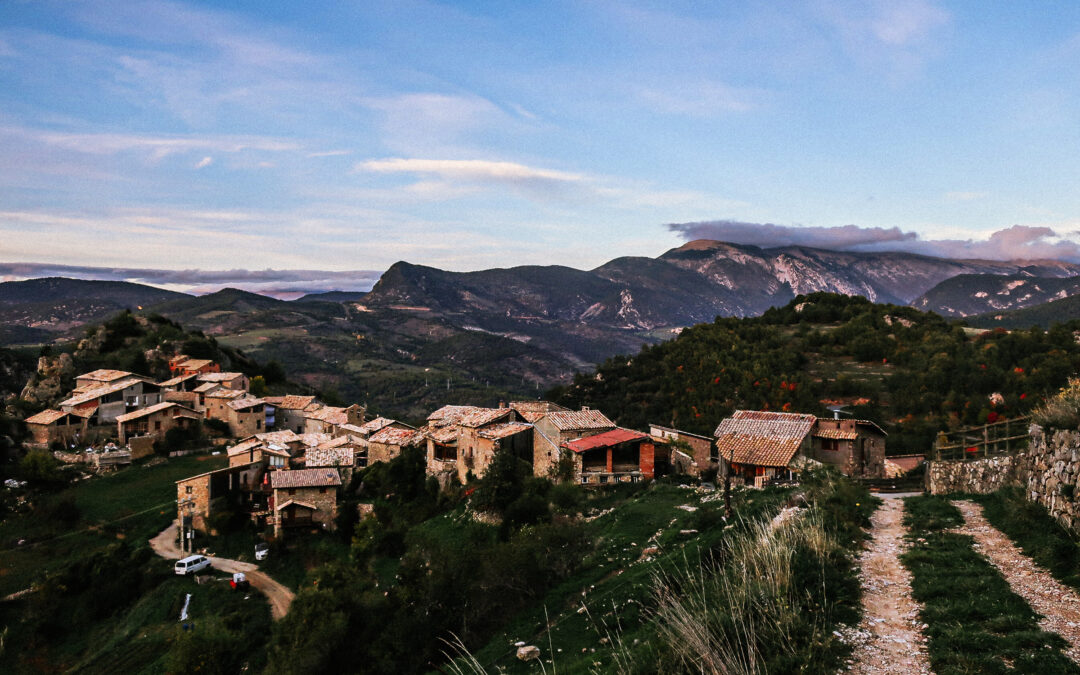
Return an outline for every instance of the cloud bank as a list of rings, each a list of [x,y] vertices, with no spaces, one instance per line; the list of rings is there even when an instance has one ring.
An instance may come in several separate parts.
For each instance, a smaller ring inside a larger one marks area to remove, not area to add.
[[[947,258],[999,260],[1027,260],[1052,259],[1080,263],[1080,236],[1075,232],[1059,232],[1049,227],[1016,225],[993,232],[987,238],[953,239],[925,239],[917,233],[904,231],[897,228],[863,227],[852,225],[825,227],[805,227],[723,220],[715,221],[667,224],[667,228],[688,240],[705,239],[762,247],[801,246],[840,251],[898,251]]]
[[[0,281],[11,281],[54,276],[91,280],[125,281],[145,284],[198,295],[214,292],[226,288],[237,288],[283,299],[294,299],[306,294],[336,290],[345,291],[369,291],[381,275],[381,271],[369,270],[340,271],[298,270],[199,270],[195,269],[179,270],[74,266],[43,263],[0,263]]]

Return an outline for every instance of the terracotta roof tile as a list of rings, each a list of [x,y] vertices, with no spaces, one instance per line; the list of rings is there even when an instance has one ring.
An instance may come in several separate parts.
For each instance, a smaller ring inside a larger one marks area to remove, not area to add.
[[[25,423],[30,424],[42,424],[46,425],[54,423],[60,419],[70,414],[63,411],[51,409],[47,409],[32,416],[25,419]]]
[[[266,404],[262,399],[250,397],[252,398],[241,398],[234,400],[228,402],[229,407],[235,410],[243,410]]]
[[[396,445],[403,446],[419,444],[423,440],[424,436],[421,431],[414,429],[403,429],[391,427],[387,427],[368,438],[369,443],[377,443],[387,445]]]
[[[97,399],[103,396],[120,391],[139,383],[157,386],[156,384],[139,377],[132,377],[89,389],[85,391],[60,402],[58,405],[63,406],[71,406],[80,405]]]
[[[198,380],[204,382],[211,382],[216,383],[227,382],[244,377],[243,373],[235,372],[219,372],[217,373],[204,373],[196,375]]]
[[[125,371],[110,369],[100,369],[77,376],[76,379],[91,380],[106,383],[115,381],[121,379],[132,377],[133,373]]]
[[[332,425],[345,424],[348,420],[348,416],[345,408],[339,407],[326,406],[318,410],[306,414],[305,418],[318,420]]]
[[[739,410],[733,416],[722,421],[715,431],[719,455],[734,463],[760,466],[787,467],[818,418],[812,415]]]
[[[203,418],[196,411],[189,409],[174,402],[161,402],[145,408],[121,415],[116,417],[116,422],[123,423],[172,408],[180,409],[175,416],[179,416],[198,419]]]
[[[285,409],[296,410],[304,410],[315,401],[315,396],[288,395],[283,397],[276,407]]]
[[[530,430],[532,426],[531,424],[516,422],[510,422],[492,425],[479,431],[478,435],[484,438],[495,440],[503,438]]]
[[[336,470],[325,468],[312,468],[314,469],[272,471],[270,475],[272,489],[308,487],[340,486],[341,482],[340,476]]]
[[[614,423],[598,410],[587,409],[579,411],[561,411],[549,412],[545,416],[559,431],[571,431],[591,429],[611,429],[615,427]]]
[[[383,417],[379,417],[367,422],[359,427],[368,433],[375,433],[390,425],[395,423],[395,420]]]
[[[353,466],[355,462],[354,455],[354,451],[350,448],[318,448],[307,451],[305,458],[305,465],[309,468],[343,466]]]

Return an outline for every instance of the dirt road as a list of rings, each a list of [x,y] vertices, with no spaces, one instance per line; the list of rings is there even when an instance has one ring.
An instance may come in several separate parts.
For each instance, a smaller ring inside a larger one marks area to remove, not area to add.
[[[1010,585],[1015,593],[1027,601],[1031,608],[1043,616],[1038,625],[1045,631],[1057,633],[1070,644],[1066,652],[1073,661],[1080,662],[1080,595],[1074,590],[1065,586],[1054,578],[1051,574],[1021,552],[1009,538],[990,524],[983,515],[981,506],[971,501],[958,500],[953,502],[964,516],[965,525],[953,531],[974,537],[974,548],[995,566]]]
[[[900,564],[899,555],[903,552],[905,529],[902,524],[903,512],[903,499],[886,497],[872,516],[872,541],[859,558],[859,575],[863,590],[863,617],[857,629],[858,642],[855,647],[851,672],[864,675],[893,674],[899,675],[931,673],[919,616],[919,605],[911,598],[910,573]]]
[[[295,593],[259,570],[255,564],[224,558],[210,556],[211,565],[216,569],[228,573],[243,572],[252,586],[266,596],[270,604],[273,619],[278,620],[287,614]],[[151,547],[161,557],[172,560],[180,559],[182,554],[177,544],[178,536],[178,524],[174,523],[150,540]]]

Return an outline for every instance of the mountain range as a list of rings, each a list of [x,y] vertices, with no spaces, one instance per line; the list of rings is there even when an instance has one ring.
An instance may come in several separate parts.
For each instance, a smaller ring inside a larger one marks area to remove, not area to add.
[[[489,402],[494,398],[536,394],[609,357],[668,339],[685,327],[723,316],[753,316],[805,294],[821,291],[864,296],[873,301],[908,305],[954,317],[1009,311],[1080,293],[1080,265],[1058,261],[951,260],[898,252],[839,252],[796,246],[769,248],[696,240],[655,257],[619,257],[589,271],[560,266],[526,266],[457,273],[401,261],[390,267],[368,293],[345,291],[310,295],[290,302],[231,288],[198,297],[131,283],[48,279],[0,283],[0,343],[34,343],[75,334],[81,324],[100,320],[123,308],[158,313],[245,351],[260,361],[279,360],[299,381],[361,401],[373,398],[415,413],[432,401]]]

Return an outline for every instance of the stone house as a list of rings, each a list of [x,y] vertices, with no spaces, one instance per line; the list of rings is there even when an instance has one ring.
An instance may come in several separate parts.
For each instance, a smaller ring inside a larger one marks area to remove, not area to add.
[[[160,386],[147,378],[132,376],[85,389],[76,389],[72,396],[57,405],[64,412],[75,412],[81,414],[88,414],[96,410],[98,422],[103,425],[112,424],[120,415],[159,403],[162,399]]]
[[[885,478],[885,450],[887,433],[872,421],[852,419],[836,419],[818,418],[811,433],[811,457],[816,460],[836,467],[845,475],[862,478]]]
[[[512,407],[486,408],[471,406],[445,406],[431,414],[425,427],[427,451],[427,471],[436,476],[448,474],[460,482],[465,482],[470,471],[475,477],[482,477],[498,449],[508,449],[532,465],[532,425],[518,421],[518,414]]]
[[[699,476],[706,471],[720,468],[714,440],[709,437],[651,423],[649,433],[657,446],[667,446],[671,468],[676,472]]]
[[[196,379],[198,374],[192,373],[184,375],[178,375],[164,381],[158,383],[163,392],[191,392],[201,383]]]
[[[196,411],[171,402],[162,402],[143,409],[122,415],[116,418],[117,434],[121,444],[126,443],[133,437],[151,437],[155,439],[162,439],[169,430],[173,428],[188,429],[198,424],[203,417]]]
[[[289,429],[297,433],[304,433],[306,424],[306,413],[317,409],[320,405],[314,396],[287,395],[287,396],[266,397],[267,403],[274,408],[273,423],[273,428],[277,430]]]
[[[270,469],[286,469],[291,465],[292,454],[287,446],[268,441],[252,438],[240,442],[231,447],[227,451],[230,466],[246,465],[255,462],[263,462]]]
[[[356,403],[346,408],[327,406],[305,413],[305,433],[326,433],[335,434],[342,425],[349,425],[358,426],[364,424],[366,415],[364,407]]]
[[[358,426],[361,437],[367,438],[385,428],[390,427],[401,429],[411,429],[412,427],[402,422],[383,417],[377,417]]]
[[[414,447],[421,447],[425,445],[425,436],[423,432],[413,428],[401,428],[397,426],[387,426],[368,437],[368,464],[389,461],[398,456],[403,448]]]
[[[226,403],[227,411],[227,416],[226,420],[229,424],[230,432],[234,437],[240,438],[259,433],[265,430],[265,403],[260,399],[248,396],[242,398],[231,400]]]
[[[272,493],[269,505],[276,536],[281,536],[288,527],[320,527],[333,530],[337,513],[337,491],[343,481],[335,468],[312,468],[303,470],[273,471],[269,476]]]
[[[195,359],[183,354],[179,354],[170,359],[169,364],[170,373],[174,375],[194,375],[220,372],[220,365],[213,361],[208,359]]]
[[[250,388],[250,382],[246,375],[236,372],[205,372],[197,375],[197,380],[205,384],[215,384],[226,389],[247,392]]]
[[[303,459],[304,467],[309,469],[314,468],[334,468],[338,470],[344,485],[351,481],[354,470],[360,466],[361,456],[366,465],[366,441],[344,436],[329,440],[316,448],[308,450]]]
[[[560,459],[564,456],[564,443],[615,429],[616,425],[600,411],[584,407],[579,411],[564,410],[548,412],[534,421],[533,450],[533,460],[534,476],[551,476],[556,474],[559,468]]]
[[[202,532],[208,531],[208,518],[220,509],[239,506],[250,512],[258,512],[260,507],[265,508],[265,504],[260,504],[258,499],[265,467],[261,461],[248,464],[238,464],[176,481],[178,518],[186,529],[191,527]]]
[[[118,382],[122,380],[142,377],[130,372],[110,369],[100,369],[77,376],[75,380],[75,392],[81,392]]]
[[[617,427],[612,430],[564,442],[561,446],[572,453],[574,482],[590,487],[609,485],[619,483],[633,483],[650,480],[655,477],[655,446],[649,434]]]
[[[231,435],[237,438],[243,438],[265,431],[265,401],[250,396],[246,391],[220,388],[204,395],[204,413],[207,418],[220,420],[228,424]]]
[[[717,450],[722,466],[721,471],[730,470],[733,477],[752,485],[762,486],[771,479],[791,479],[798,471],[794,461],[797,456],[809,456],[811,447],[811,432],[817,420],[816,416],[804,414],[738,410],[731,417],[722,421],[715,431]]]
[[[56,441],[67,446],[73,443],[76,439],[85,440],[89,422],[89,418],[70,412],[52,409],[48,409],[29,417],[24,420],[33,445],[47,447]]]

